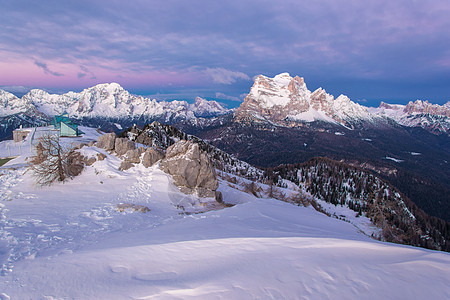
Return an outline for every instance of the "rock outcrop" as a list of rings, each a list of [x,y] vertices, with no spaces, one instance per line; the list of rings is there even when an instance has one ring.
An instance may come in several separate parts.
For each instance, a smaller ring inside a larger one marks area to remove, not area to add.
[[[120,171],[124,171],[129,169],[135,166],[134,165],[134,164],[126,160],[123,160],[119,168]]]
[[[200,197],[215,197],[216,193],[215,192],[218,186],[218,182],[214,167],[207,155],[199,149],[199,145],[190,141],[181,140],[168,148],[166,152],[166,158],[161,161],[160,165],[161,169],[172,176],[175,184],[179,187],[182,192],[190,194],[197,192]]]
[[[128,150],[125,154],[125,160],[129,161],[129,162],[138,164],[141,162],[140,157],[144,150],[141,146],[140,148],[136,149]]]
[[[136,147],[134,142],[129,140],[126,138],[116,138],[115,141],[115,145],[114,149],[117,155],[122,155],[126,154],[128,150],[135,150]]]
[[[110,151],[115,149],[115,143],[116,137],[115,133],[108,133],[99,137],[97,143],[97,147]]]
[[[152,166],[153,165],[158,161],[164,158],[164,154],[161,152],[151,147],[150,147],[148,148],[147,148],[143,156],[142,160],[142,164],[147,168]]]

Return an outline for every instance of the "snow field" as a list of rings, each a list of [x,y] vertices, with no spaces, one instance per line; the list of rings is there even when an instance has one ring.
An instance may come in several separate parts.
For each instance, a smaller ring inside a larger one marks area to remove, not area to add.
[[[236,206],[220,209],[212,204],[214,199],[199,199],[194,195],[183,195],[172,183],[172,179],[156,165],[147,169],[140,164],[126,171],[118,171],[121,159],[95,147],[85,147],[80,150],[86,156],[106,155],[105,159],[85,168],[82,174],[69,181],[42,188],[35,187],[31,172],[26,171],[25,154],[7,163],[0,171],[0,264],[2,268],[0,279],[0,299],[125,299],[429,299],[450,299],[450,254],[379,242],[371,239],[352,224],[328,217],[315,211],[312,207],[300,207],[273,199],[256,198],[242,191],[243,187],[220,180],[219,190],[223,193],[224,201]],[[335,207],[336,216],[343,215],[357,226],[365,222],[362,217],[351,219],[353,213]],[[151,211],[143,213],[129,209],[118,211],[118,204],[146,205]],[[95,139],[96,131],[88,131],[83,140]],[[283,193],[297,193],[291,184]]]

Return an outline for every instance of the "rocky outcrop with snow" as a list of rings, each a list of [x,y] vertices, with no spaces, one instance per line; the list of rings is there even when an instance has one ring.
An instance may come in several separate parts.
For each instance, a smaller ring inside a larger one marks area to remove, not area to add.
[[[281,125],[294,125],[301,122],[323,121],[342,124],[345,125],[349,122],[354,122],[360,120],[371,120],[375,117],[370,114],[366,108],[351,101],[348,97],[341,95],[336,99],[321,88],[311,92],[307,88],[303,78],[297,76],[293,78],[287,73],[283,73],[271,78],[261,75],[256,78],[253,86],[242,104],[236,111],[234,115],[237,120],[245,120],[253,122],[267,121]]]
[[[150,167],[156,163],[158,161],[164,158],[164,153],[154,148],[150,147],[148,148],[147,148],[142,158],[142,163],[146,168]]]
[[[115,141],[115,148],[114,148],[117,155],[122,155],[126,154],[128,150],[132,150],[136,149],[135,143],[126,138],[116,138]]]
[[[115,141],[116,137],[115,133],[107,133],[102,135],[98,138],[97,145],[100,148],[102,148],[109,151],[114,150],[115,145]]]
[[[215,197],[216,193],[215,192],[218,186],[218,182],[213,164],[205,153],[201,151],[198,144],[190,141],[182,140],[167,148],[166,158],[161,161],[160,164],[161,169],[167,173],[172,175],[175,184],[179,187],[182,192],[190,194],[196,192],[197,192],[200,197]]]

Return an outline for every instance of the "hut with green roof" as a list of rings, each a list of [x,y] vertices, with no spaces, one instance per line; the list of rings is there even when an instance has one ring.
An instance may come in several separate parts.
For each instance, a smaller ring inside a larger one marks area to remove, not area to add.
[[[66,137],[79,136],[84,133],[78,128],[78,124],[76,124],[71,120],[70,119],[67,113],[64,113],[60,115],[55,115],[55,116],[52,123],[53,123],[54,128],[59,130],[60,136]]]

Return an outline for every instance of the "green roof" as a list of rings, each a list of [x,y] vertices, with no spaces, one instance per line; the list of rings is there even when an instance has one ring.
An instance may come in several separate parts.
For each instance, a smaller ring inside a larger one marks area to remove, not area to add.
[[[53,120],[53,125],[55,128],[60,130],[60,135],[65,136],[77,136],[83,133],[82,131],[78,129],[78,125],[71,121],[67,113],[64,113],[60,115],[56,115]],[[62,124],[66,125],[62,127],[61,124]]]

